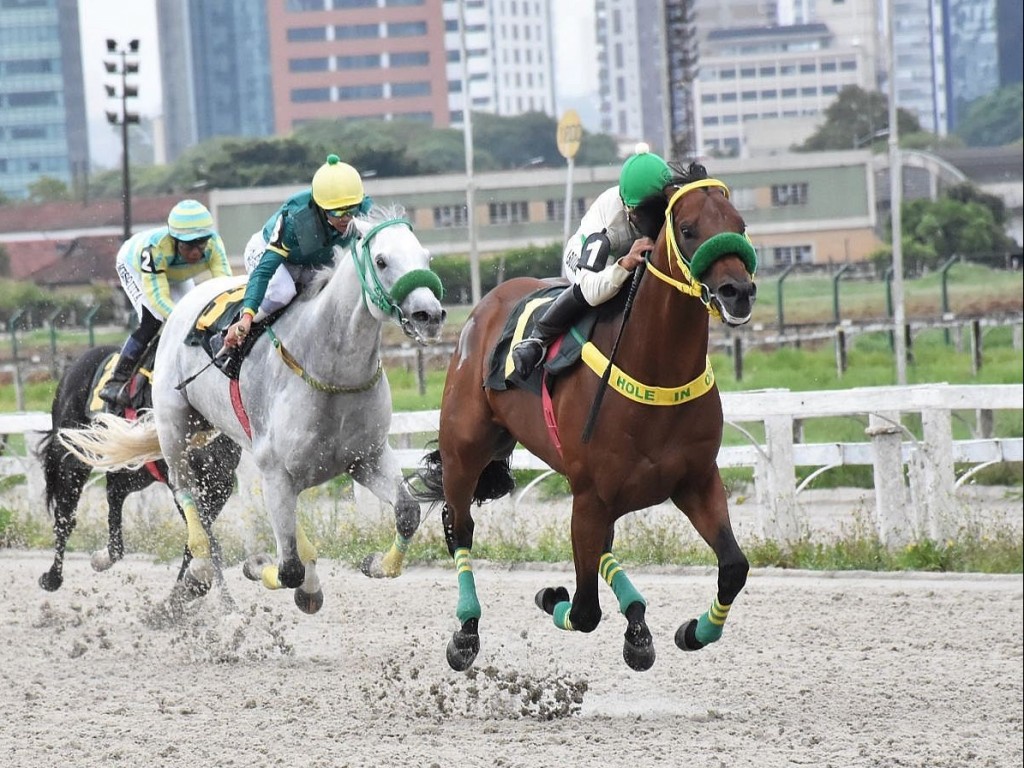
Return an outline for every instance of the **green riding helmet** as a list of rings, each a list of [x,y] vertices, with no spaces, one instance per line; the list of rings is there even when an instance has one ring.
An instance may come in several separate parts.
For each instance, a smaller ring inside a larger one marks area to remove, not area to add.
[[[650,152],[649,147],[645,142],[636,145],[635,153],[626,160],[620,173],[619,184],[619,191],[623,204],[629,207],[635,206],[648,196],[662,191],[672,178],[672,173],[666,162],[657,154]]]

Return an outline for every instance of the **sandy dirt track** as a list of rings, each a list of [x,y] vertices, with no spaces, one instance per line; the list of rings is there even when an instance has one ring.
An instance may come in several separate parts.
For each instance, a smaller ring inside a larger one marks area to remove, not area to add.
[[[169,591],[176,569],[133,555],[105,574],[93,574],[84,555],[70,556],[63,590],[48,595],[35,584],[49,553],[0,551],[0,630],[5,716],[0,722],[0,765],[33,768],[52,766],[552,766],[781,766],[983,768],[1023,765],[1024,585],[1020,576],[829,574],[753,571],[720,642],[696,654],[683,654],[671,640],[678,624],[702,611],[713,597],[715,574],[703,569],[636,569],[633,580],[645,595],[659,658],[648,673],[632,673],[621,660],[623,622],[607,589],[602,592],[606,620],[590,635],[560,633],[532,603],[539,587],[574,583],[567,569],[477,564],[483,646],[472,673],[453,673],[444,661],[444,647],[453,628],[456,582],[449,568],[414,567],[396,581],[374,582],[344,565],[320,564],[328,602],[315,618],[299,614],[288,593],[270,593],[245,580],[236,566],[226,573],[237,610],[225,613],[217,593],[196,602],[178,623],[162,623],[157,606]]]

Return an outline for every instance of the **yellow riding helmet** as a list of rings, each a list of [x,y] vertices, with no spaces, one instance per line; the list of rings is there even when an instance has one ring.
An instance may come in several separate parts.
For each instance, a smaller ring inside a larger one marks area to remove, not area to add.
[[[210,211],[200,202],[190,199],[179,201],[170,211],[167,222],[169,234],[176,239],[182,241],[191,241],[211,237],[213,233],[214,222]]]
[[[324,210],[336,210],[356,206],[362,203],[365,195],[362,181],[358,172],[350,165],[341,161],[337,155],[329,154],[325,164],[318,169],[312,180],[312,196],[315,203]]]

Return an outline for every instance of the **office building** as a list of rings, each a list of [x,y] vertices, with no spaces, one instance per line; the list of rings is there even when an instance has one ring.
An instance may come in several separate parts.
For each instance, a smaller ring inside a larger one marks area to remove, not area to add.
[[[89,169],[87,128],[77,0],[3,0],[0,4],[0,194],[14,200],[29,197],[29,187],[43,177],[55,179],[74,189],[87,178]]]

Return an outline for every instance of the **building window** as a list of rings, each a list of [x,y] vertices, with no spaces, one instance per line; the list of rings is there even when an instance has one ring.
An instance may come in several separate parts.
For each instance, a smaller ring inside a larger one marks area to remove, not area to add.
[[[344,101],[353,100],[376,99],[383,98],[383,86],[380,84],[366,84],[368,85],[350,86],[342,86],[338,88],[338,99]]]
[[[563,197],[559,199],[550,199],[546,200],[546,221],[553,222],[564,222],[565,218],[565,201]],[[586,202],[585,198],[573,198],[570,214],[570,221],[575,222],[582,218],[586,211]]]
[[[291,92],[291,99],[292,103],[323,102],[330,101],[330,88],[307,88],[303,89],[293,89]]]
[[[360,24],[358,25],[339,25],[335,27],[335,35],[336,39],[363,39],[376,38],[380,37],[378,24]]]
[[[377,7],[377,0],[333,0],[333,8],[338,9]]]
[[[529,221],[528,212],[528,205],[527,201],[514,201],[512,202],[498,202],[489,204],[489,223],[493,225],[504,224],[524,223]]]
[[[287,40],[290,42],[299,42],[322,41],[326,40],[326,27],[321,26],[319,27],[307,27],[291,28],[287,30]]]
[[[417,36],[425,36],[427,32],[427,26],[426,22],[398,22],[387,24],[387,36],[391,38]]]
[[[286,12],[321,11],[325,9],[325,0],[287,0],[286,7]]]
[[[367,54],[363,55],[354,55],[338,56],[336,60],[338,70],[364,69],[375,69],[380,68],[381,62],[381,58],[380,54]]]
[[[737,188],[735,187],[731,189],[730,200],[737,211],[751,211],[756,209],[756,197],[755,190],[747,188]]]
[[[391,97],[409,97],[426,96],[430,94],[430,82],[414,82],[412,83],[393,83],[391,86]]]
[[[426,52],[396,52],[389,55],[389,65],[392,67],[404,67],[425,66],[429,64],[429,54]]]
[[[813,262],[813,250],[811,245],[799,245],[797,246],[780,246],[771,248],[771,263],[775,266],[788,266],[794,264],[809,264]]]
[[[776,185],[771,186],[771,199],[773,207],[778,207],[794,205],[806,205],[808,201],[808,185],[805,181],[804,183],[799,183]]]
[[[327,57],[317,57],[315,58],[302,58],[289,60],[289,71],[297,73],[308,72],[327,71],[329,60]]]
[[[452,206],[435,206],[433,210],[434,228],[441,228],[464,227],[468,225],[468,219],[467,210],[465,205],[456,205]]]

